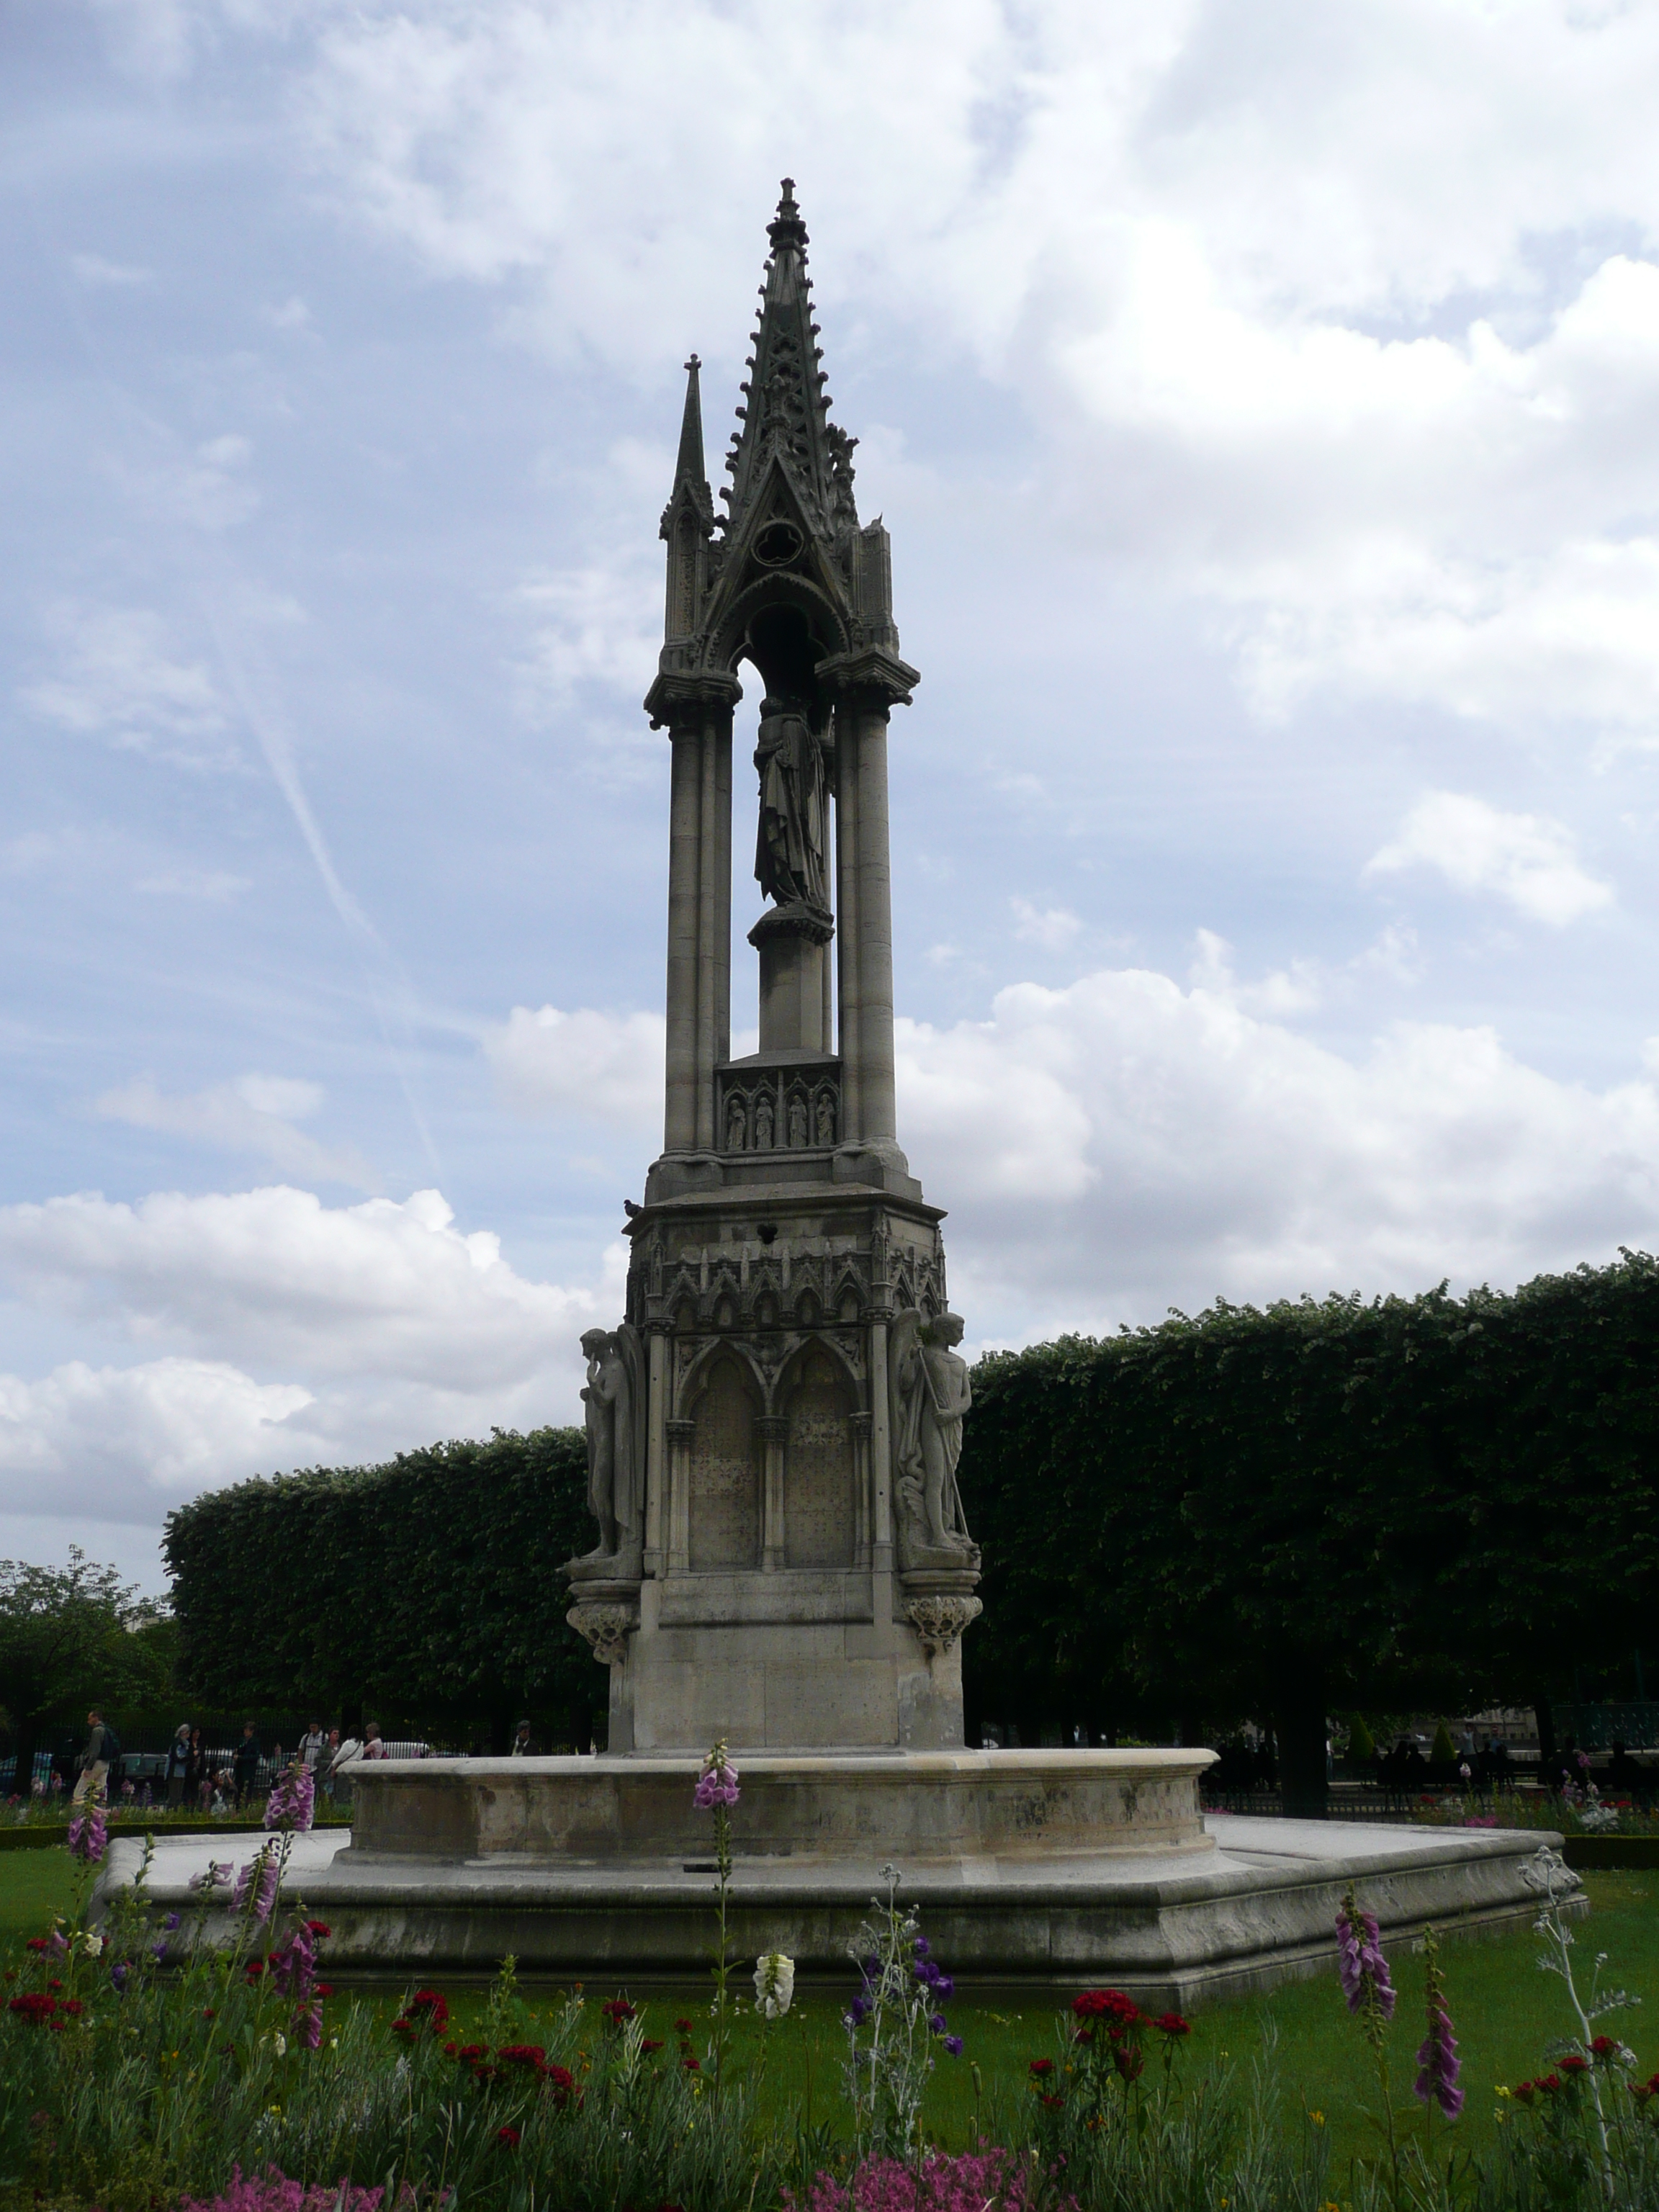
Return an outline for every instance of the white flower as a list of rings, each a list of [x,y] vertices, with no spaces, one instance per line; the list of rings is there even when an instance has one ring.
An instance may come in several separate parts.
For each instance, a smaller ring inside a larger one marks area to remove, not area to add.
[[[279,2058],[284,2057],[288,2047],[285,2036],[279,2031],[272,2031],[268,2039],[272,2047],[275,2056]]]
[[[763,1955],[757,1961],[754,1977],[757,2008],[768,2021],[778,2020],[788,2012],[793,1998],[795,1972],[794,1960],[780,1952]]]

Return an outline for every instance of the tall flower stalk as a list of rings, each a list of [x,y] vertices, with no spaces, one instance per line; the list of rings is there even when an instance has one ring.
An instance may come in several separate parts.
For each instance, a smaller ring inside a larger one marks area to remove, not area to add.
[[[720,2096],[725,2075],[730,2028],[729,1977],[733,1960],[728,1937],[728,1899],[732,1867],[730,1810],[739,1800],[738,1774],[730,1759],[725,1738],[714,1743],[704,1761],[693,1797],[696,1809],[712,1812],[714,1822],[717,1883],[717,1948],[712,1955],[711,1975],[715,1988],[711,2010],[714,2026],[709,2049],[714,2095]]]
[[[1416,2055],[1419,2069],[1413,2092],[1425,2107],[1425,2129],[1431,2129],[1434,2107],[1437,2106],[1448,2121],[1455,2121],[1462,2110],[1466,2094],[1458,2085],[1461,2065],[1445,1996],[1444,1979],[1438,1965],[1438,1943],[1432,1927],[1425,1930],[1426,2035]]]
[[[1339,1973],[1348,2010],[1358,2018],[1377,2069],[1382,2122],[1389,2148],[1393,2201],[1398,2206],[1400,2197],[1400,2155],[1392,2103],[1386,2048],[1387,2028],[1395,2009],[1396,1995],[1380,1943],[1380,1929],[1376,1917],[1358,1909],[1353,1885],[1350,1884],[1336,1918]]]

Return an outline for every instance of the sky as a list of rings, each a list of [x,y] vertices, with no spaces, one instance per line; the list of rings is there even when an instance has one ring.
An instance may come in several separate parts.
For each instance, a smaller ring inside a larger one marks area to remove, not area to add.
[[[576,1416],[580,1330],[620,1314],[623,1211],[660,1144],[667,745],[640,711],[660,637],[661,544],[687,353],[699,352],[711,459],[730,429],[780,177],[797,180],[836,419],[856,437],[860,511],[889,525],[902,651],[923,677],[890,745],[901,1139],[945,1229],[969,1349],[1135,1324],[1230,1300],[1513,1283],[1659,1242],[1659,5],[1513,0],[0,0],[0,1554],[59,1560],[75,1541],[155,1589],[164,1514],[228,1480]],[[753,1026],[752,886],[738,817],[734,1021]]]

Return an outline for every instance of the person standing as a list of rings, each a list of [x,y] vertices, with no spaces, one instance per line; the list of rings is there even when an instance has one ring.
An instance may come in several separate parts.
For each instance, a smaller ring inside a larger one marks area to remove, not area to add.
[[[328,1749],[329,1740],[323,1729],[320,1721],[313,1718],[300,1741],[298,1752],[314,1785],[317,1780],[319,1764],[323,1762]]]
[[[367,1759],[380,1760],[390,1758],[391,1753],[382,1737],[380,1723],[371,1721],[366,1724],[366,1739],[363,1747],[363,1757]]]
[[[256,1790],[262,1754],[256,1731],[256,1723],[251,1719],[244,1723],[243,1735],[234,1752],[234,1761],[235,1802],[240,1808]]]
[[[190,1778],[192,1759],[191,1731],[188,1722],[179,1725],[168,1749],[166,1772],[167,1804],[171,1809],[182,1806]]]
[[[112,1732],[106,1729],[100,1709],[93,1708],[88,1713],[89,1733],[87,1745],[76,1760],[80,1773],[72,1793],[72,1801],[79,1805],[89,1793],[96,1796],[106,1796],[112,1750]]]
[[[531,1721],[526,1719],[520,1722],[509,1749],[509,1755],[514,1757],[533,1757],[539,1755],[539,1748],[532,1735]]]
[[[338,1740],[329,1763],[328,1784],[331,1796],[336,1806],[349,1807],[351,1802],[351,1768],[364,1756],[364,1745],[356,1736],[349,1734]]]

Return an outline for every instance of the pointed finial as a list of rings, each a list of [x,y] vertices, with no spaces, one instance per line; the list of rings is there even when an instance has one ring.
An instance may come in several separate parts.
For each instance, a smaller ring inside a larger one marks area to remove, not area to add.
[[[793,194],[793,179],[786,178],[781,180],[781,196],[776,215],[767,228],[775,253],[787,244],[803,253],[808,243],[808,234]]]
[[[699,357],[694,351],[684,364],[687,384],[675,478],[676,487],[688,482],[695,485],[706,485],[706,477],[700,399]]]

